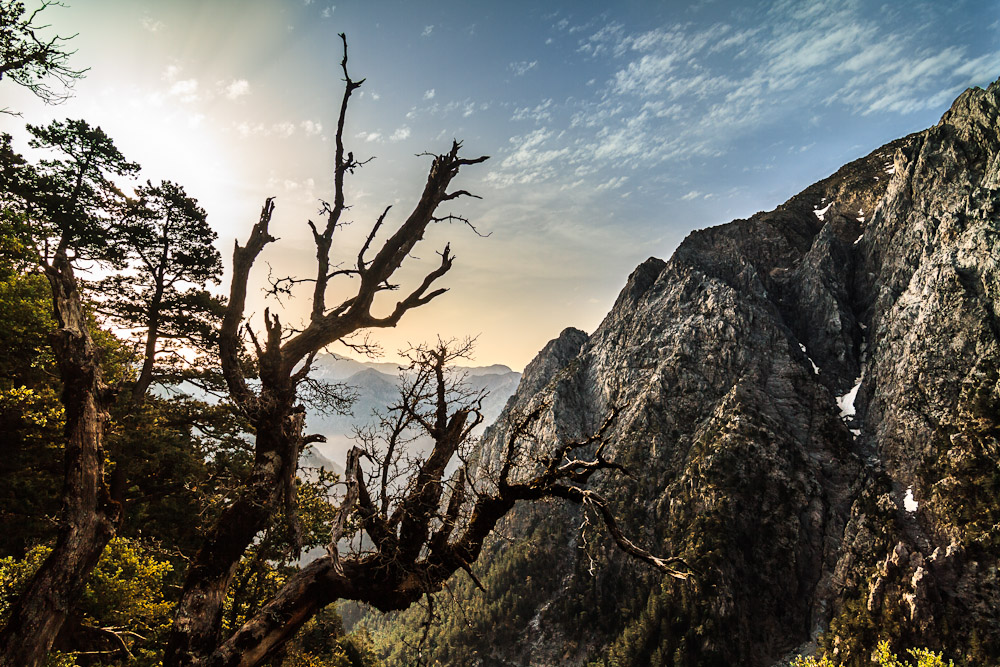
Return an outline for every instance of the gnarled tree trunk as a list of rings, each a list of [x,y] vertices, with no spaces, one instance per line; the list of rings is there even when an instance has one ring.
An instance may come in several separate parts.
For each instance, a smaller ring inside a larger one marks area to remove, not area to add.
[[[11,609],[8,622],[0,634],[0,667],[34,667],[42,664],[69,611],[84,589],[86,581],[116,529],[119,508],[110,499],[104,480],[104,433],[109,397],[102,381],[98,353],[88,330],[86,318],[73,270],[67,258],[65,248],[61,247],[46,272],[52,289],[54,310],[60,328],[52,335],[52,345],[60,370],[66,419],[65,469],[61,525],[55,547]]]

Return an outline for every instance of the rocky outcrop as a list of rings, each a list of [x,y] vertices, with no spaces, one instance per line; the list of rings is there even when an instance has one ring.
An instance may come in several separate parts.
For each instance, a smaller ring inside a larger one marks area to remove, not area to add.
[[[895,174],[859,246],[858,299],[868,353],[861,370],[857,404],[862,452],[868,457],[863,492],[854,504],[835,581],[833,621],[825,641],[846,658],[858,657],[878,632],[945,648],[968,664],[996,664],[1000,659],[1000,586],[996,575],[1000,545],[1000,391],[1000,319],[1000,131],[998,127],[999,85],[969,90],[957,100],[938,125],[915,137],[907,149],[896,151],[891,169]]]
[[[862,665],[879,637],[939,649],[963,664],[1000,663],[1000,615],[997,564],[1000,553],[1000,383],[1000,132],[997,121],[1000,85],[966,91],[935,127],[888,144],[802,192],[774,210],[689,235],[668,262],[650,258],[635,270],[605,321],[590,337],[568,329],[528,367],[506,413],[545,403],[544,443],[593,431],[614,408],[620,411],[612,429],[610,452],[633,476],[605,476],[595,484],[615,505],[628,533],[651,550],[684,557],[698,572],[694,582],[675,582],[629,560],[595,530],[578,509],[549,506],[524,508],[505,529],[528,543],[541,580],[507,582],[511,599],[531,599],[531,612],[494,612],[477,640],[506,627],[511,641],[483,641],[469,650],[478,664],[771,665],[790,653],[821,643],[836,661]],[[478,565],[484,581],[510,571],[512,558],[500,539]],[[502,419],[482,441],[481,460],[495,458],[506,429]]]

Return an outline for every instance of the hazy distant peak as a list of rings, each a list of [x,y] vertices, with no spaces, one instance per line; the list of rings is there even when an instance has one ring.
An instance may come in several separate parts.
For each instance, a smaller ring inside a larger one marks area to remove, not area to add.
[[[406,367],[394,362],[359,361],[334,353],[328,353],[317,358],[314,364],[317,376],[329,380],[345,380],[364,370],[373,370],[385,375],[396,377]],[[497,375],[504,375],[516,372],[504,364],[493,364],[486,366],[455,366],[452,370],[465,372],[470,376]]]
[[[508,366],[501,364],[492,364],[494,365],[479,367],[466,367],[464,366],[454,367],[458,370],[465,372],[470,376],[501,375],[511,374],[515,372]]]

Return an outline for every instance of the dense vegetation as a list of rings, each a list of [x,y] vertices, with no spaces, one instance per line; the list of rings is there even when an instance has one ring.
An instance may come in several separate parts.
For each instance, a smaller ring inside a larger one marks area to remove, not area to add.
[[[113,453],[109,475],[118,481],[114,493],[124,510],[117,537],[111,540],[90,576],[83,597],[60,634],[51,661],[57,664],[158,664],[183,573],[198,546],[199,536],[218,514],[218,507],[248,473],[252,462],[248,426],[227,401],[204,400],[220,380],[211,373],[209,345],[193,363],[173,356],[155,366],[156,391],[143,396],[137,407],[130,391],[120,390],[107,425],[109,451]],[[35,239],[15,207],[4,207],[0,224],[0,389],[0,523],[0,624],[23,585],[51,550],[59,515],[62,480],[62,435],[66,423],[58,370],[48,338],[56,326],[47,280],[36,270]],[[95,281],[83,294],[108,383],[121,389],[135,387],[143,368],[132,342],[117,335],[141,309],[130,304],[148,302],[140,289],[112,288],[113,280]],[[281,516],[270,526],[254,549],[243,558],[227,607],[225,623],[231,626],[259,607],[296,566],[287,517]],[[344,637],[337,615],[330,610],[311,624],[301,639],[272,664],[305,665],[370,665],[364,642]],[[332,510],[326,493],[334,480],[324,475],[310,475],[311,481],[300,480],[297,524],[303,527],[302,549],[326,543],[324,528]],[[163,311],[171,319],[170,340],[194,339],[213,316],[212,299],[204,292],[180,291],[175,280],[163,301],[174,304]],[[178,200],[203,224],[204,216],[178,185],[141,186],[131,202],[119,194],[105,205],[132,206],[153,202],[154,210],[130,231],[148,233],[164,192]],[[210,229],[202,226],[190,235],[203,246],[188,253],[211,260],[198,276],[203,281],[217,278],[220,268]],[[18,157],[4,144],[5,176]],[[10,198],[12,183],[6,179],[4,195]],[[76,123],[81,132],[95,131],[82,123]],[[150,248],[148,239],[134,245]]]

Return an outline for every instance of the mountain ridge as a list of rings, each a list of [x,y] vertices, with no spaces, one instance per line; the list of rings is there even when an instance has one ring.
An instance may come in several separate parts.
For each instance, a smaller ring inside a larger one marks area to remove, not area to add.
[[[484,582],[504,574],[511,587],[487,592],[520,601],[509,609],[459,610],[466,627],[443,631],[430,642],[433,654],[454,664],[507,665],[584,664],[647,665],[770,664],[818,644],[843,664],[863,664],[881,635],[903,646],[919,645],[946,650],[962,665],[1000,660],[1000,622],[987,601],[1000,598],[996,569],[1000,547],[998,416],[1000,412],[1000,305],[997,214],[1000,209],[1000,83],[963,93],[933,128],[893,141],[852,162],[772,210],[688,235],[667,263],[651,257],[633,272],[608,315],[592,335],[564,331],[529,364],[501,419],[484,434],[480,460],[496,459],[513,415],[544,404],[540,435],[547,444],[593,432],[605,416],[618,409],[607,452],[634,476],[595,481],[637,541],[663,554],[683,556],[699,572],[693,585],[666,580],[619,554],[605,538],[579,533],[586,522],[581,509],[550,506],[517,510],[504,531],[527,542],[534,558],[554,565],[539,573],[520,549],[507,553],[504,539],[493,542],[476,568]]]

